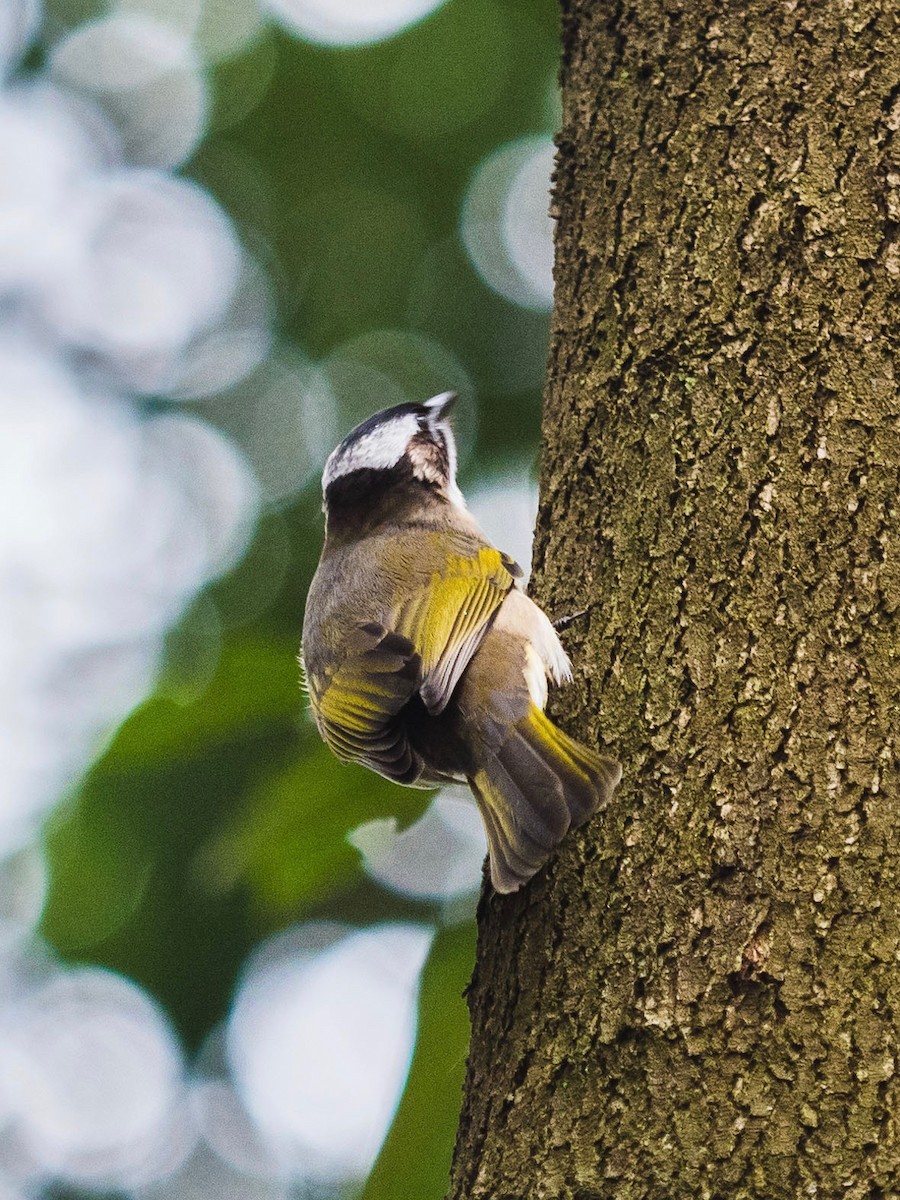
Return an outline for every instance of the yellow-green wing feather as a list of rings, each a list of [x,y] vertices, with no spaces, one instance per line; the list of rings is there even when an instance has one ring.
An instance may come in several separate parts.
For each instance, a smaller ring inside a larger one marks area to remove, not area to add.
[[[335,754],[343,760],[359,762],[398,782],[413,783],[421,772],[422,763],[411,749],[397,715],[418,688],[421,678],[421,661],[411,642],[375,623],[360,626],[355,632],[356,646],[334,671],[308,677],[308,687],[314,715],[321,735]]]
[[[492,618],[514,584],[514,573],[522,573],[511,560],[493,547],[483,546],[473,556],[453,556],[441,571],[433,573],[428,584],[398,610],[395,630],[412,641],[421,657],[423,677],[420,695],[430,713],[437,716],[445,708],[461,675],[488,629]]]
[[[422,771],[423,763],[410,745],[399,717],[400,711],[418,691],[429,712],[436,716],[445,708],[463,671],[486,633],[491,620],[521,572],[514,562],[493,547],[481,546],[471,555],[453,556],[400,603],[384,622],[359,624],[346,648],[346,654],[334,669],[309,677],[308,688],[315,718],[323,738],[338,757],[363,764],[401,783],[415,783]]]

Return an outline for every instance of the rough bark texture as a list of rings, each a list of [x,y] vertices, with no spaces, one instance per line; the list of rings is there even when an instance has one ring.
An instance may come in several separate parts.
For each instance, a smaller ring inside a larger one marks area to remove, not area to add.
[[[564,726],[620,755],[626,772],[613,809],[575,836],[523,894],[482,899],[477,967],[470,994],[473,1040],[450,1196],[457,1200],[900,1197],[900,400],[895,374],[900,314],[900,44],[896,0],[752,0],[728,5],[697,0],[566,0],[563,27],[564,118],[558,168],[557,299],[547,398],[535,592],[554,618],[590,606],[564,633],[579,677],[554,703]]]

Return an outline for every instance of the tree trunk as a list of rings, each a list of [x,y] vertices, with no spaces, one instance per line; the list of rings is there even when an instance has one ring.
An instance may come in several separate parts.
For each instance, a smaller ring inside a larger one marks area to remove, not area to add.
[[[562,635],[577,667],[576,683],[555,698],[555,714],[570,731],[619,755],[626,773],[611,809],[568,840],[550,867],[517,896],[484,896],[471,1000],[472,1044],[450,1195],[456,1200],[900,1197],[900,714],[900,399],[897,386],[900,177],[900,47],[896,0],[636,0],[564,2],[563,127],[559,142],[557,272],[534,592],[554,618],[588,608]]]

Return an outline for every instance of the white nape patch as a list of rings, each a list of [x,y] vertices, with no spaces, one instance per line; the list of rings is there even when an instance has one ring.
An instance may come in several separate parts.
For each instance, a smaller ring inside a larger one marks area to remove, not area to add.
[[[336,478],[361,469],[388,469],[396,465],[403,456],[410,441],[420,428],[415,413],[405,413],[387,421],[348,445],[342,442],[330,455],[325,466],[322,479],[323,493]]]
[[[448,480],[446,488],[448,497],[454,505],[467,512],[467,506],[463,495],[456,482],[457,458],[457,451],[454,437],[451,427],[446,422],[439,422],[438,427],[444,435],[448,460]]]
[[[430,433],[439,442],[442,434],[446,449],[448,461],[448,478],[445,490],[448,498],[455,506],[464,511],[468,511],[464,497],[456,482],[457,463],[458,459],[455,440],[451,425],[440,417],[449,402],[456,400],[456,392],[448,391],[439,394],[425,402],[424,407],[433,412],[428,421]]]

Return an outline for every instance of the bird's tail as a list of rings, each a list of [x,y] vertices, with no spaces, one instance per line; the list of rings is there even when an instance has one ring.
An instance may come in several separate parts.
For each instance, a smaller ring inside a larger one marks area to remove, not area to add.
[[[492,884],[499,893],[515,892],[541,868],[570,827],[578,826],[607,804],[621,776],[621,765],[590,750],[564,734],[533,704],[527,715],[510,728],[502,744],[488,755],[468,780],[480,808],[488,835]]]

